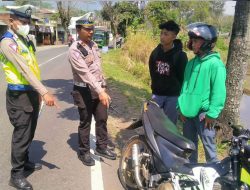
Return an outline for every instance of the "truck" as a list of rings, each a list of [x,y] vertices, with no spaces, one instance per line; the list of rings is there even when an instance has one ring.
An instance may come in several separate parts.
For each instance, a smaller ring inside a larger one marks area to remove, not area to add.
[[[93,37],[93,41],[95,41],[100,49],[101,48],[104,46],[108,46],[109,44],[109,37],[110,31],[108,31],[105,27],[101,26],[95,26],[94,34]]]

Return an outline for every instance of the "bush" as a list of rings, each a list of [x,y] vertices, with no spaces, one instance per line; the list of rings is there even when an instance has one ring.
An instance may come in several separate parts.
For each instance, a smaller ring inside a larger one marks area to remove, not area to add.
[[[153,49],[157,46],[158,42],[153,38],[152,33],[148,32],[140,32],[134,33],[129,33],[123,48],[122,48],[124,52],[125,53],[134,61],[143,62],[141,63],[148,64],[149,57]]]

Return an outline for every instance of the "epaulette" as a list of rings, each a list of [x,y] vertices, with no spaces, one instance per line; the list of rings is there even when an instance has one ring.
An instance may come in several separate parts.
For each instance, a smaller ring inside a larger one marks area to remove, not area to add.
[[[77,49],[86,57],[88,54],[88,52],[78,41],[77,45]]]

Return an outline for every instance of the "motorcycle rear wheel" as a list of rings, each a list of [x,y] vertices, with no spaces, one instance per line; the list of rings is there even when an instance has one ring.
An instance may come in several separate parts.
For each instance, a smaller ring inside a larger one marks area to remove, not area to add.
[[[134,171],[132,167],[132,148],[133,144],[138,144],[139,148],[139,154],[144,153],[146,153],[152,155],[150,150],[143,136],[136,135],[136,136],[131,137],[125,145],[122,150],[122,154],[120,159],[118,173],[119,178],[122,185],[126,190],[134,190],[138,189],[134,176]],[[143,165],[148,170],[150,166],[149,165],[143,156],[139,159],[140,161],[140,177],[143,185],[145,185],[143,189],[147,189],[146,184],[146,180],[143,175],[142,166]]]

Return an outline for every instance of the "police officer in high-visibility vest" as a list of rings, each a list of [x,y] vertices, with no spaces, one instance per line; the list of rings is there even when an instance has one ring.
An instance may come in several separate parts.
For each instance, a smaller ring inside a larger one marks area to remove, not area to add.
[[[9,29],[1,38],[0,47],[0,57],[6,77],[7,84],[6,99],[6,106],[8,115],[11,123],[14,127],[12,138],[11,151],[11,165],[12,163],[11,178],[8,184],[18,189],[29,190],[33,189],[31,184],[26,179],[24,175],[24,170],[37,170],[41,169],[41,164],[33,163],[29,160],[28,150],[34,136],[38,117],[40,104],[42,100],[49,106],[56,106],[55,98],[50,94],[40,81],[40,70],[34,53],[35,49],[34,46],[27,36],[29,32],[29,26],[32,9],[28,6],[23,6],[10,10]]]
[[[109,149],[108,144],[107,119],[108,117],[107,111],[110,102],[110,98],[106,91],[106,84],[102,72],[100,54],[97,44],[92,39],[94,31],[94,13],[89,12],[75,22],[79,40],[75,41],[70,47],[68,57],[72,69],[74,84],[72,95],[73,95],[75,105],[77,105],[80,118],[80,123],[78,129],[78,137],[79,147],[78,156],[84,165],[91,166],[95,165],[95,162],[90,153],[90,131],[92,114],[94,116],[96,123],[96,149],[95,154],[112,160],[116,160],[116,154]]]

